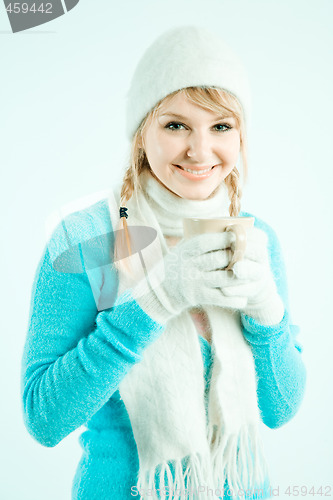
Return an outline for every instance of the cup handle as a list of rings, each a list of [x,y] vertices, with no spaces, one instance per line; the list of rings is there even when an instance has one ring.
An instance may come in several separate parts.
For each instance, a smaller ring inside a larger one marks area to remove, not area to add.
[[[230,270],[237,261],[242,260],[245,252],[246,246],[246,231],[244,227],[238,224],[231,224],[226,227],[225,231],[234,231],[236,238],[235,245],[229,265],[224,270]]]

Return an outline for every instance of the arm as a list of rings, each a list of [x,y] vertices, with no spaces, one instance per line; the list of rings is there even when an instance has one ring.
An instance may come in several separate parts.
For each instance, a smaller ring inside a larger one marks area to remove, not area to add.
[[[35,276],[32,292],[28,332],[22,359],[22,368],[21,391],[24,422],[30,434],[39,442],[45,446],[55,446],[66,436],[89,420],[108,400],[117,389],[121,381],[134,364],[141,361],[143,350],[161,334],[162,327],[145,314],[134,300],[130,302],[98,312],[91,288],[92,272],[97,282],[102,274],[101,269],[90,271],[90,281],[82,259],[82,272],[60,272],[54,269],[50,256],[49,249],[58,245],[60,240],[56,230],[42,257]],[[116,280],[116,275],[110,263],[111,275],[109,281]],[[82,257],[82,246],[80,252]]]
[[[285,315],[278,325],[261,325],[254,319],[244,314],[241,315],[244,336],[250,344],[254,358],[257,376],[257,391],[259,408],[263,422],[270,428],[277,428],[285,424],[295,415],[299,408],[304,396],[306,377],[306,371],[301,357],[302,347],[297,341],[297,335],[300,329],[290,323],[287,283],[285,268],[281,250],[276,234],[267,224],[257,219],[256,226],[265,231],[269,238],[269,250],[271,267],[279,294],[283,301],[285,308]]]

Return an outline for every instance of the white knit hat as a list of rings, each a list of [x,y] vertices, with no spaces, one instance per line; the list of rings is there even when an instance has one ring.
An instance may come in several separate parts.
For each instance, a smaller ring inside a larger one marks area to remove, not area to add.
[[[248,123],[250,113],[251,101],[250,87],[245,69],[239,58],[227,44],[218,36],[207,29],[196,26],[180,26],[167,31],[158,37],[147,49],[136,67],[127,96],[126,125],[127,136],[131,141],[137,129],[147,113],[151,111],[160,100],[176,90],[193,86],[217,87],[228,91],[237,97],[242,106],[246,123]]]

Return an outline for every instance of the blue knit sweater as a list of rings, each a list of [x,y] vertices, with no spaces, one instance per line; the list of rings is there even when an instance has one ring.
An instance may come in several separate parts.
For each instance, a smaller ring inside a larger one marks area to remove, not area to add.
[[[83,452],[73,483],[72,500],[105,500],[139,498],[134,488],[139,465],[136,445],[127,412],[118,390],[119,384],[135,363],[139,363],[146,348],[163,333],[164,326],[156,323],[133,301],[113,308],[117,292],[117,274],[110,260],[114,239],[106,200],[102,200],[87,208],[69,215],[57,226],[45,247],[36,272],[32,290],[28,331],[22,359],[22,375],[21,390],[24,422],[31,436],[44,446],[53,447],[81,425],[87,427],[79,439]],[[262,326],[252,318],[242,315],[243,332],[252,349],[256,367],[258,403],[262,420],[269,428],[277,428],[288,422],[297,412],[304,394],[306,374],[301,357],[302,348],[297,340],[298,328],[290,322],[285,271],[282,256],[276,235],[266,223],[256,218],[255,225],[267,232],[272,271],[285,306],[285,316],[279,325]],[[210,344],[200,336],[207,393],[211,369]],[[243,212],[239,215],[251,215]]]

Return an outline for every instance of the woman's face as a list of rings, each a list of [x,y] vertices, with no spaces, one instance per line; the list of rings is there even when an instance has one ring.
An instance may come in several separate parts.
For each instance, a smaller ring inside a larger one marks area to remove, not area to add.
[[[183,94],[179,93],[167,104],[160,109],[157,116],[147,128],[143,137],[143,146],[152,171],[160,182],[168,189],[182,198],[197,200],[203,200],[209,197],[236,165],[240,151],[240,134],[236,126],[236,120],[232,117],[223,119],[214,112],[206,110],[190,101]]]

